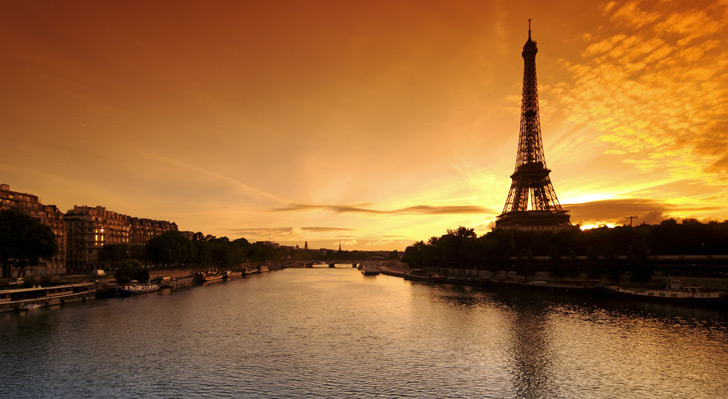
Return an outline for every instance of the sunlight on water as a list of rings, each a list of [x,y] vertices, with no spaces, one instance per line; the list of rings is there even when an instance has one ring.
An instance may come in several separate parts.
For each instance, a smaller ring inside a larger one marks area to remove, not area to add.
[[[133,397],[364,398],[583,397],[598,398],[628,397],[651,398],[680,397],[705,398],[728,397],[728,323],[724,314],[715,311],[647,305],[592,304],[538,297],[507,297],[465,288],[419,284],[388,276],[364,277],[354,269],[290,269],[232,282],[132,298],[104,300],[27,313],[0,315],[0,397]]]

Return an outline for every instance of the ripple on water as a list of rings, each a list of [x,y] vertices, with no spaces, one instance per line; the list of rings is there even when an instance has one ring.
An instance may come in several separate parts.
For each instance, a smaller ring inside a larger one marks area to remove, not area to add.
[[[578,398],[645,397],[728,397],[724,383],[728,380],[728,329],[724,313],[642,306],[630,308],[541,297],[503,297],[477,290],[415,284],[390,276],[365,277],[352,269],[302,269],[279,272],[236,281],[157,295],[97,301],[91,304],[44,310],[25,315],[0,314],[0,397],[197,398],[396,398],[553,397]]]

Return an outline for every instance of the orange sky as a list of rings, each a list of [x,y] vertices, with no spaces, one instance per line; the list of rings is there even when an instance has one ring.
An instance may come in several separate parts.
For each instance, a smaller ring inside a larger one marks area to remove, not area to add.
[[[638,215],[636,222],[655,223],[666,217],[724,220],[728,218],[728,48],[728,1],[609,1],[601,2],[425,1],[122,1],[0,1],[0,181],[15,190],[39,195],[44,203],[57,205],[64,211],[76,205],[102,206],[127,215],[176,221],[181,229],[225,236],[331,248],[397,249],[464,224],[486,233],[505,202],[516,158],[523,63],[520,52],[527,38],[527,19],[533,18],[533,38],[538,42],[537,69],[545,156],[558,197],[576,224],[624,223],[625,216]]]

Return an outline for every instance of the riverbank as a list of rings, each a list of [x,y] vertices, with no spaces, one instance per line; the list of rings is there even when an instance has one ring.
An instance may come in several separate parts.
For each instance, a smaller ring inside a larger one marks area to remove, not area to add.
[[[657,302],[680,305],[706,306],[728,311],[728,278],[673,278],[665,276],[653,276],[649,281],[642,283],[631,282],[625,278],[617,283],[606,279],[588,279],[584,274],[578,278],[553,278],[547,273],[537,273],[526,278],[511,272],[492,272],[480,270],[470,270],[456,269],[458,273],[446,273],[454,270],[432,269],[412,269],[404,267],[395,267],[381,266],[380,273],[413,281],[436,284],[477,287],[485,290],[516,295],[527,293],[548,293],[570,296],[600,298],[607,297],[621,297],[626,300]],[[623,295],[626,291],[633,295]]]

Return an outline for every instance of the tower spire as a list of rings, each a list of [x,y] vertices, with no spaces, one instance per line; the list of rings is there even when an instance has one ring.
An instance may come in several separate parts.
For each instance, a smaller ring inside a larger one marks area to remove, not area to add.
[[[536,42],[531,39],[530,18],[529,20],[529,37],[523,48],[522,55],[524,62],[521,117],[518,149],[515,170],[511,176],[512,182],[502,214],[496,218],[496,227],[526,230],[559,230],[570,227],[568,211],[564,211],[559,202],[549,177],[550,170],[546,166],[541,135],[535,60],[538,50]]]

